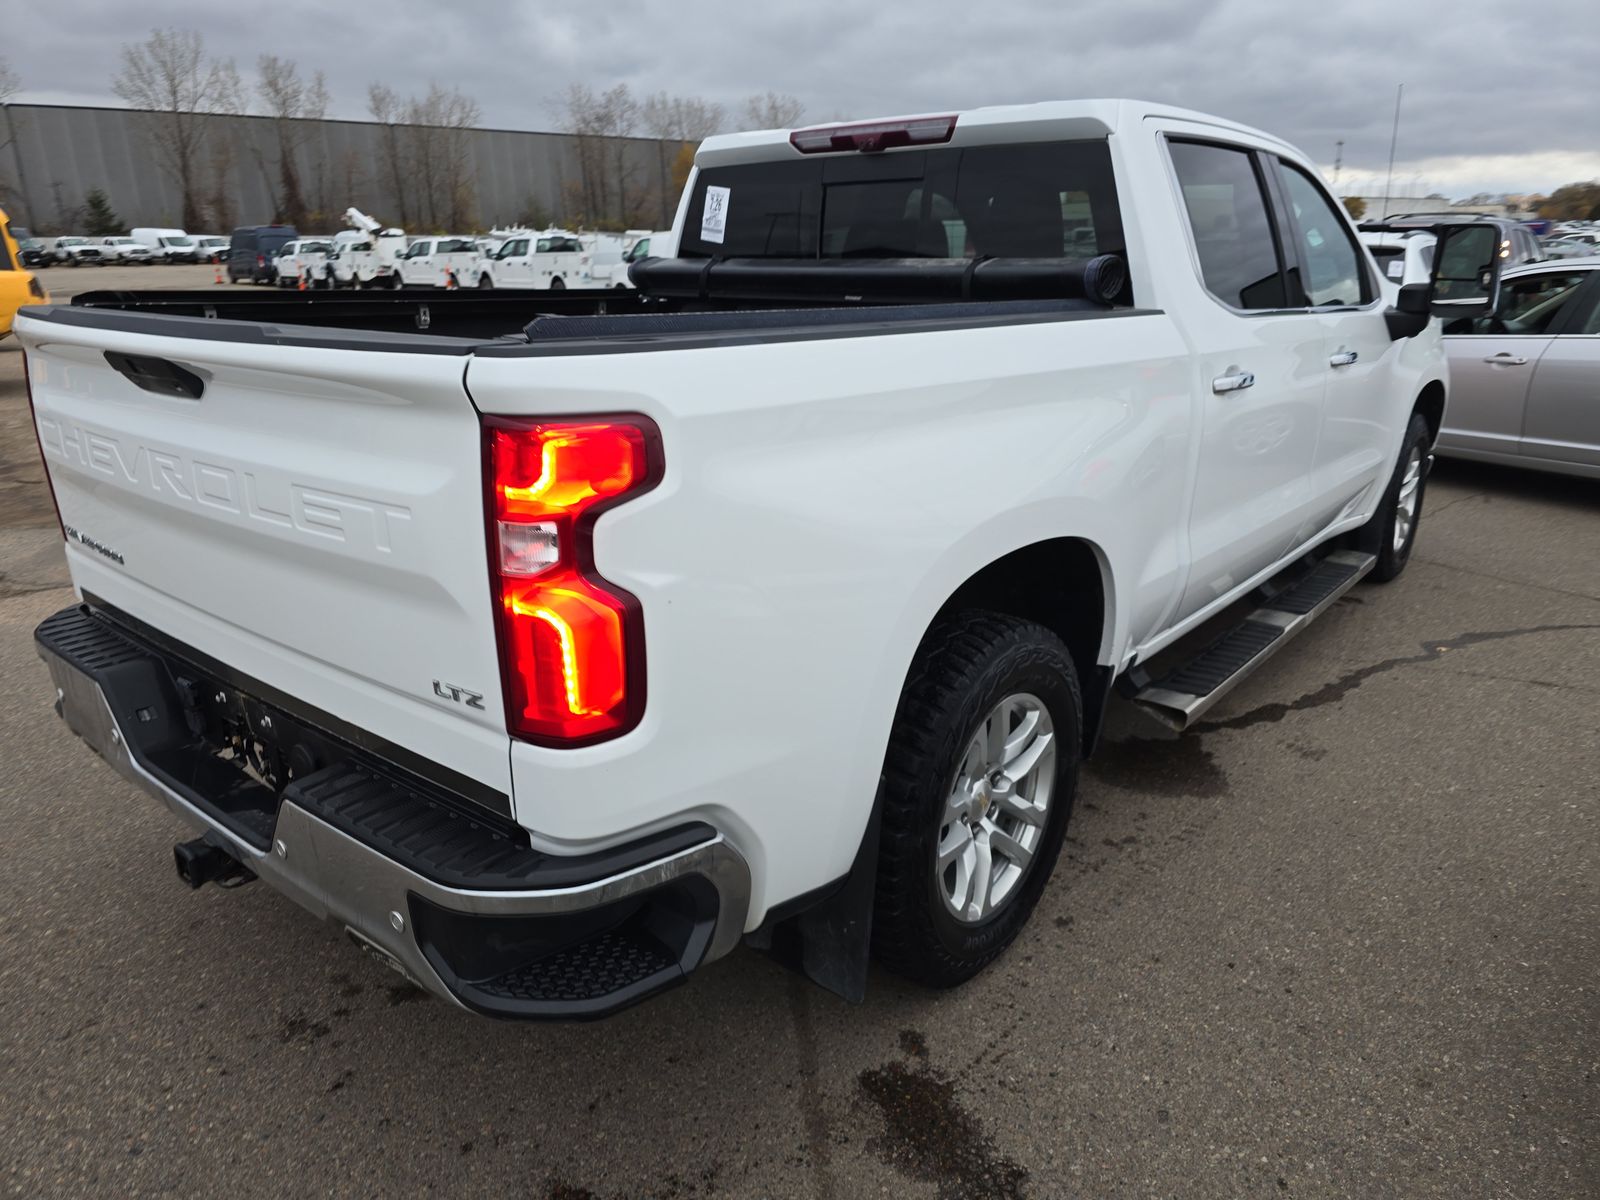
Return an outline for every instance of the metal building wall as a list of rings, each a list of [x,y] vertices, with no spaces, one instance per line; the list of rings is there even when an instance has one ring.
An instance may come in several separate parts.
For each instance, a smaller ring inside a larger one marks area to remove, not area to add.
[[[12,123],[0,138],[12,137],[12,145],[0,154],[0,196],[12,222],[38,229],[58,225],[61,215],[81,205],[88,190],[101,187],[127,227],[182,225],[181,191],[148,139],[146,114],[111,108],[13,104],[0,117]],[[482,129],[469,131],[473,215],[482,227],[509,223],[532,210],[558,215],[564,210],[563,189],[579,180],[577,138],[567,134]],[[352,204],[389,223],[401,220],[396,196],[382,183],[381,149],[385,126],[367,122],[328,120],[310,122],[296,159],[309,208],[326,211],[330,230],[338,225],[337,215]],[[233,148],[233,163],[224,176],[234,224],[267,223],[275,216],[277,133],[270,118],[214,116],[210,137]],[[663,211],[657,190],[662,149],[654,139],[625,139],[625,161],[634,188],[650,195],[652,208],[670,216],[676,197],[669,197]],[[212,174],[209,151],[203,160],[202,179]],[[220,228],[191,232],[230,232]]]

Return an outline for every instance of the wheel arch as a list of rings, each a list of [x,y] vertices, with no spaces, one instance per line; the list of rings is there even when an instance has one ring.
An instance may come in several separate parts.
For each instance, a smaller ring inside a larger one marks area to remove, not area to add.
[[[1109,658],[1114,606],[1113,579],[1108,560],[1101,546],[1081,537],[1057,537],[1019,547],[989,562],[966,578],[939,608],[928,629],[948,614],[967,609],[984,609],[1010,614],[1042,625],[1060,637],[1070,653],[1079,677],[1083,700],[1083,750],[1086,755],[1096,743],[1113,671],[1101,661]]]
[[[1441,430],[1446,401],[1446,389],[1443,381],[1436,378],[1428,381],[1420,391],[1412,412],[1422,415],[1427,422],[1430,430],[1430,446],[1437,442]]]

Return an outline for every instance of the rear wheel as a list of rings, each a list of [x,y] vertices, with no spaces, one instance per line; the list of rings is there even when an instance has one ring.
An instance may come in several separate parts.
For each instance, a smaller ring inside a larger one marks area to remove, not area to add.
[[[486,273],[479,276],[476,287],[481,290],[491,290],[494,286],[491,276]]]
[[[563,279],[559,277],[557,277],[551,280],[550,290],[565,290],[565,285]]]
[[[1414,546],[1421,518],[1430,454],[1431,431],[1425,419],[1415,412],[1410,419],[1394,471],[1379,507],[1367,524],[1357,531],[1354,540],[1358,549],[1376,555],[1377,562],[1367,578],[1377,582],[1390,582],[1404,571]]]
[[[911,670],[891,735],[881,786],[882,822],[872,938],[875,955],[888,969],[927,986],[952,987],[976,975],[1015,939],[1048,882],[1061,846],[1076,787],[1082,709],[1073,661],[1059,638],[1040,625],[1004,614],[973,610],[943,620],[930,631]]]

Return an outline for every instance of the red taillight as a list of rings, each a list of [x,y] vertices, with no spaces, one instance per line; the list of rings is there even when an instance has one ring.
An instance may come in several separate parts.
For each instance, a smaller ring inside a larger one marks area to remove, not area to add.
[[[802,154],[845,151],[875,152],[901,146],[941,144],[951,141],[958,118],[956,114],[946,114],[839,125],[809,127],[792,131],[788,140]]]
[[[592,556],[592,528],[601,512],[654,486],[661,476],[660,432],[647,417],[629,416],[569,421],[529,421],[485,418],[487,499],[491,577],[496,595],[498,633],[508,728],[515,737],[552,745],[573,746],[615,737],[638,724],[644,704],[643,621],[636,598],[597,575]]]

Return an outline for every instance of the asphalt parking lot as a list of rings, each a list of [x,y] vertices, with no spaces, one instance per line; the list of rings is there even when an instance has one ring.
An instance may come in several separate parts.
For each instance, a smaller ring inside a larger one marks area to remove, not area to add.
[[[174,878],[170,848],[181,826],[122,782],[58,723],[30,630],[71,598],[25,405],[19,353],[0,342],[0,886],[0,1172],[11,1195],[472,1195],[604,1200],[643,1197],[1583,1197],[1600,1190],[1600,484],[1445,462],[1432,478],[1417,556],[1397,584],[1359,588],[1189,734],[1167,738],[1125,711],[1086,777],[1065,857],[1028,930],[997,967],[958,992],[932,995],[876,974],[866,1004],[852,1008],[743,949],[670,994],[598,1026],[508,1026],[470,1017],[423,997],[265,887],[190,892]],[[49,271],[50,289],[209,285],[209,268]]]

